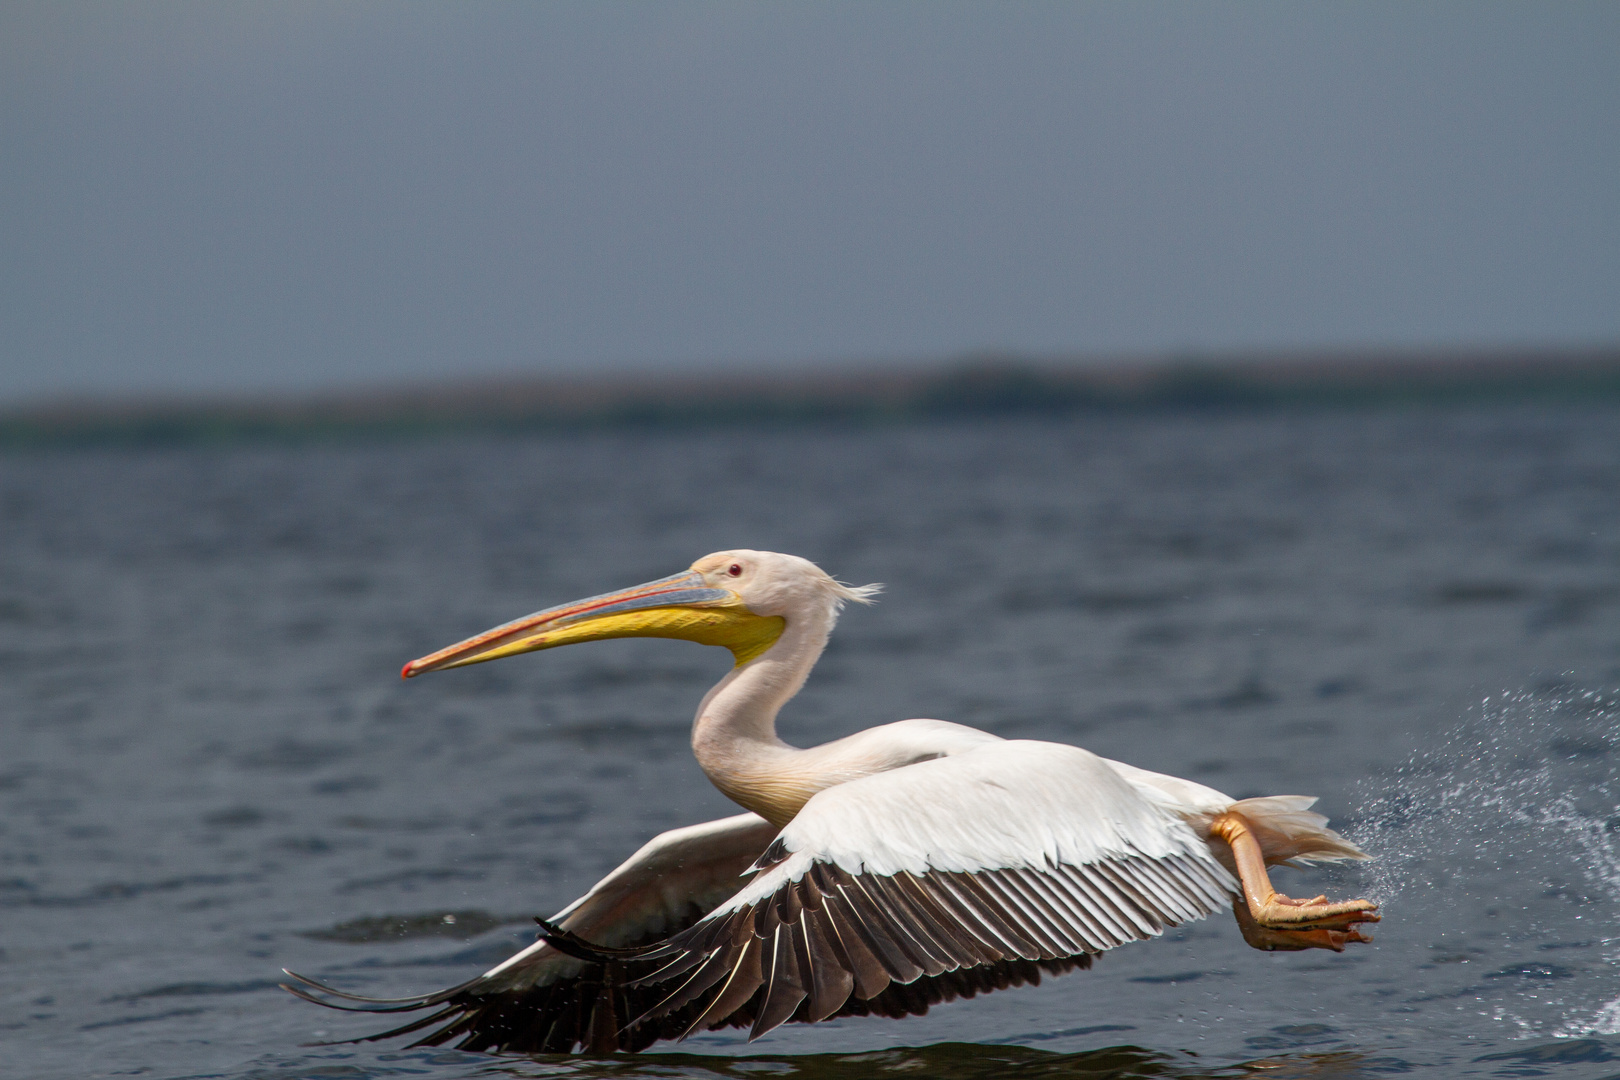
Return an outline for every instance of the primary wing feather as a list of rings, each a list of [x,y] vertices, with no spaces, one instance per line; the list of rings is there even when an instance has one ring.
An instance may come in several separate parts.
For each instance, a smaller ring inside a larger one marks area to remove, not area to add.
[[[372,1041],[410,1034],[441,1024],[412,1045],[454,1045],[469,1050],[567,1053],[580,1046],[595,1051],[638,1050],[683,1031],[690,1018],[678,1015],[627,1027],[627,1022],[648,1011],[665,993],[629,986],[611,960],[590,961],[564,952],[541,939],[476,979],[435,993],[405,998],[368,998],[338,990],[289,972],[298,985],[284,986],[295,995],[334,1008],[383,1013],[408,1012],[437,1007],[437,1011],[396,1028],[353,1041]],[[776,834],[776,828],[752,813],[661,833],[552,920],[567,930],[604,945],[636,945],[662,939],[691,925],[735,892],[738,881]]]

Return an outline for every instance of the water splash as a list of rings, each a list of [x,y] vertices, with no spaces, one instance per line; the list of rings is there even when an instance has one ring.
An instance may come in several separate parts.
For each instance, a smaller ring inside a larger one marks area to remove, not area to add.
[[[1620,695],[1562,684],[1486,698],[1477,715],[1360,793],[1365,812],[1348,832],[1379,859],[1364,871],[1371,897],[1381,903],[1403,945],[1421,950],[1421,980],[1430,990],[1417,999],[1428,1011],[1465,1010],[1485,1019],[1496,1031],[1530,1037],[1620,1033],[1620,843]]]

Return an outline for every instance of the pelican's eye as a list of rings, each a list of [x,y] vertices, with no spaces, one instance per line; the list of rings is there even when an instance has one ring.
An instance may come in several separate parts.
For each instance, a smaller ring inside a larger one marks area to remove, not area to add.
[[[732,577],[740,577],[742,573],[742,566],[738,563],[732,563],[727,569],[727,574]]]

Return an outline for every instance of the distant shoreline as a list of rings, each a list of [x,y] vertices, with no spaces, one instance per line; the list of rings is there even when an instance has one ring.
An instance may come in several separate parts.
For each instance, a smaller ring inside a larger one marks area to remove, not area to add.
[[[475,430],[515,431],[646,425],[687,427],[757,422],[876,422],[970,416],[1130,411],[1415,405],[1478,402],[1620,400],[1620,345],[1601,348],[1312,353],[1197,358],[1050,360],[984,355],[928,364],[712,370],[668,375],[648,372],[475,380],[278,397],[125,401],[75,400],[0,409],[0,448],[77,445],[152,445],[218,441],[412,435]]]

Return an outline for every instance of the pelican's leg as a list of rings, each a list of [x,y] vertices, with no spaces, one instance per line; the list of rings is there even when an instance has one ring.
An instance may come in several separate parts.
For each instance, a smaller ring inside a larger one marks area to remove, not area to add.
[[[1234,903],[1234,913],[1247,943],[1256,948],[1266,950],[1291,950],[1320,947],[1342,952],[1345,944],[1372,940],[1359,932],[1358,924],[1379,921],[1375,903],[1361,899],[1332,904],[1324,895],[1307,900],[1292,899],[1275,891],[1271,884],[1260,845],[1247,822],[1239,814],[1226,813],[1213,820],[1210,834],[1229,843],[1243,888],[1243,897]]]

